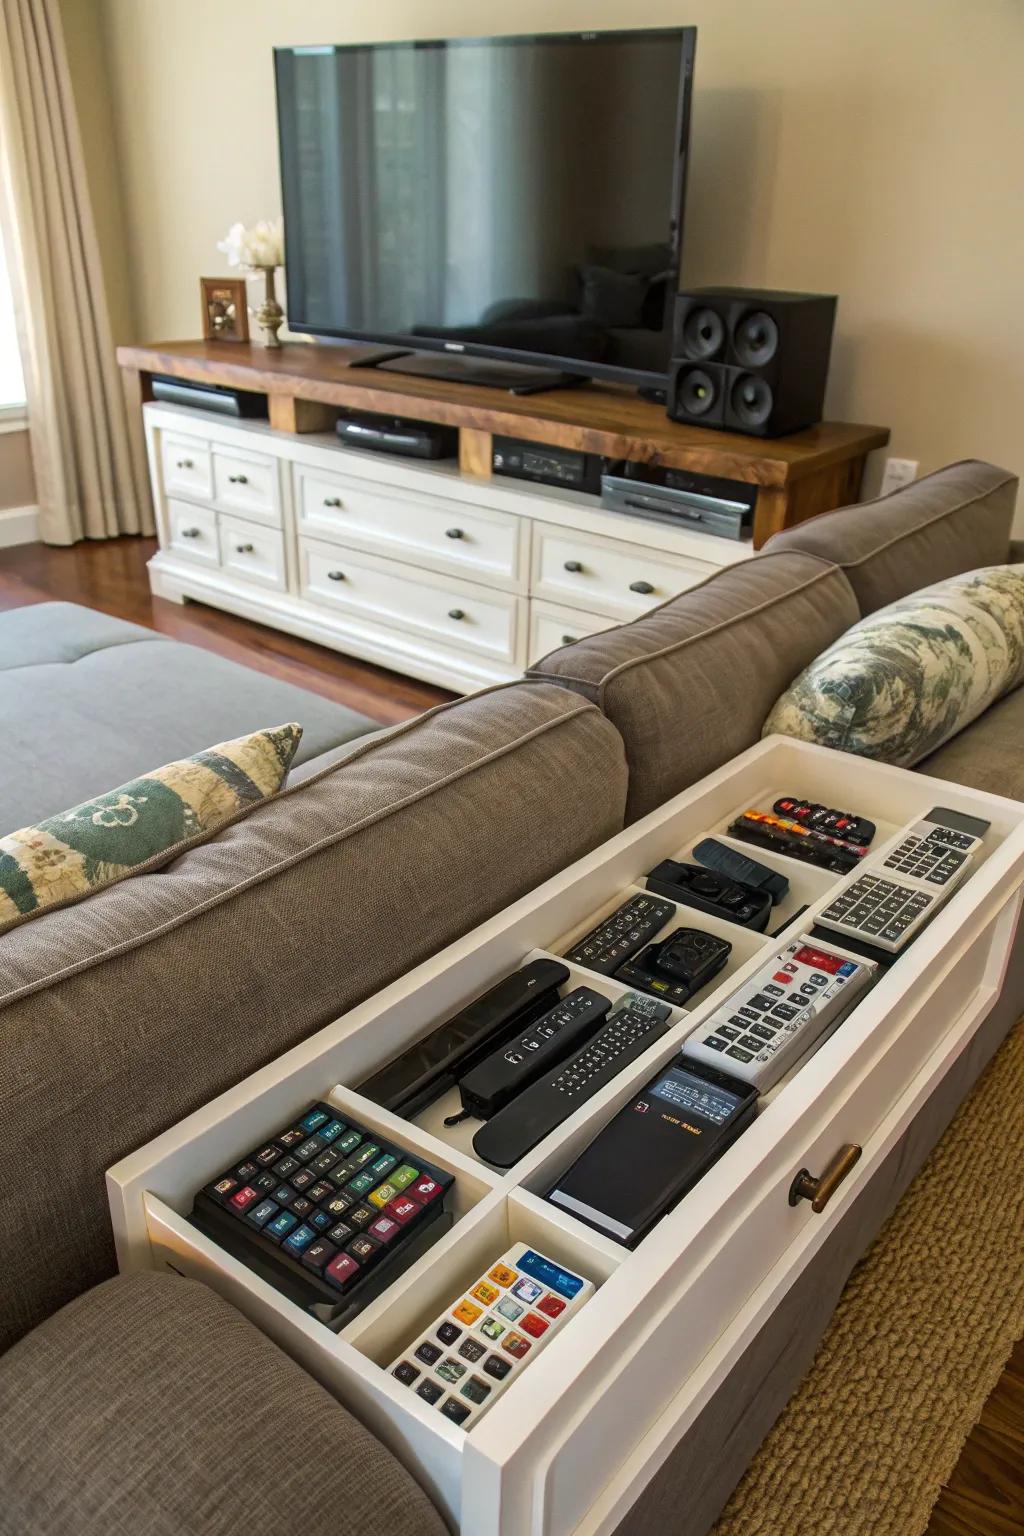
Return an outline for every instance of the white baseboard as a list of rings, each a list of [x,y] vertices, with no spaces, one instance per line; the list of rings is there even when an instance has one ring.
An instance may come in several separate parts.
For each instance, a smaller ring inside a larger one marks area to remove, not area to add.
[[[37,509],[34,505],[0,510],[0,548],[9,547],[39,541]]]

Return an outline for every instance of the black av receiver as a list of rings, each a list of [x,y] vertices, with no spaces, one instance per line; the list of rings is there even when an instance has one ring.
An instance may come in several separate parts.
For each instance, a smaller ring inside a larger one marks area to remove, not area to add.
[[[528,480],[537,483],[565,487],[597,495],[601,494],[602,474],[610,462],[597,455],[501,436],[494,436],[492,443],[492,470],[495,475]]]

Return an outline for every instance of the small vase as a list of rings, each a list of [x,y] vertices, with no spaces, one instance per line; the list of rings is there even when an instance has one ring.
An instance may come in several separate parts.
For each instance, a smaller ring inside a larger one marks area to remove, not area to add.
[[[275,268],[267,267],[262,269],[265,275],[266,283],[264,300],[256,312],[257,321],[264,331],[264,345],[269,349],[280,349],[282,344],[277,334],[284,322],[284,313],[281,305],[277,302],[275,288]]]

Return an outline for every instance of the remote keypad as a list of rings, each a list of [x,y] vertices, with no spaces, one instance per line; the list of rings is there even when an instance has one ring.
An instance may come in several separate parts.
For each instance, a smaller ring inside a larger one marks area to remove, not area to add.
[[[684,1043],[683,1056],[714,1065],[765,1092],[837,1023],[877,973],[878,964],[802,935],[779,952],[709,1017]]]
[[[610,975],[616,968],[634,955],[663,928],[676,911],[674,903],[647,895],[638,895],[626,902],[574,946],[566,955],[566,959],[603,975]]]
[[[790,818],[811,829],[835,835],[847,841],[864,846],[869,845],[875,836],[876,828],[874,823],[851,812],[833,809],[820,804],[791,797],[785,797],[774,802],[773,810],[776,815]]]
[[[493,1053],[459,1083],[463,1110],[484,1120],[495,1114],[555,1062],[561,1060],[578,1044],[594,1033],[611,1007],[610,999],[588,987],[579,987],[570,993],[554,1008],[537,1021],[525,1035]]]
[[[444,1417],[469,1430],[552,1337],[594,1293],[594,1284],[519,1242],[507,1251],[388,1367],[391,1375]]]

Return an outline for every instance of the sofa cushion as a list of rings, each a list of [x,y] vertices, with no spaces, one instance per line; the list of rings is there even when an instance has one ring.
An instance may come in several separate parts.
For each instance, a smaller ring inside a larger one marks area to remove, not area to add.
[[[155,873],[141,875],[12,930],[0,946],[0,1162],[7,1172],[5,1220],[0,1226],[0,1347],[73,1295],[113,1271],[113,1252],[103,1170],[261,1065],[292,1046],[622,829],[627,773],[621,738],[593,706],[562,688],[518,684],[496,689],[436,709],[363,746],[345,761],[279,795]],[[61,1130],[61,1179],[33,1151],[37,1132],[57,1114]]]
[[[1018,482],[1013,474],[981,461],[970,460],[953,464],[883,498],[819,515],[771,537],[765,551],[809,552],[843,567],[865,615],[910,593],[965,571],[1007,562]]]
[[[4,750],[0,770],[0,835],[50,816],[141,775],[154,766],[186,757],[215,743],[249,734],[273,722],[296,720],[304,729],[296,760],[299,764],[374,728],[373,721],[330,701],[212,653],[73,604],[48,603],[0,612],[0,717],[4,724]]]
[[[624,737],[630,773],[627,819],[634,821],[754,743],[776,698],[799,671],[859,617],[856,601],[844,574],[823,560],[804,554],[765,555],[722,570],[633,623],[595,635],[552,653],[532,667],[529,677],[557,681],[597,703]]]
[[[309,1536],[444,1536],[444,1523],[420,1487],[375,1436],[229,1304],[196,1280],[145,1273],[110,1281],[73,1302],[23,1340],[0,1361],[0,1536],[239,1536],[277,1536],[286,1531]]]
[[[1020,687],[993,705],[969,727],[916,766],[921,773],[970,787],[1024,801],[1024,687]]]

